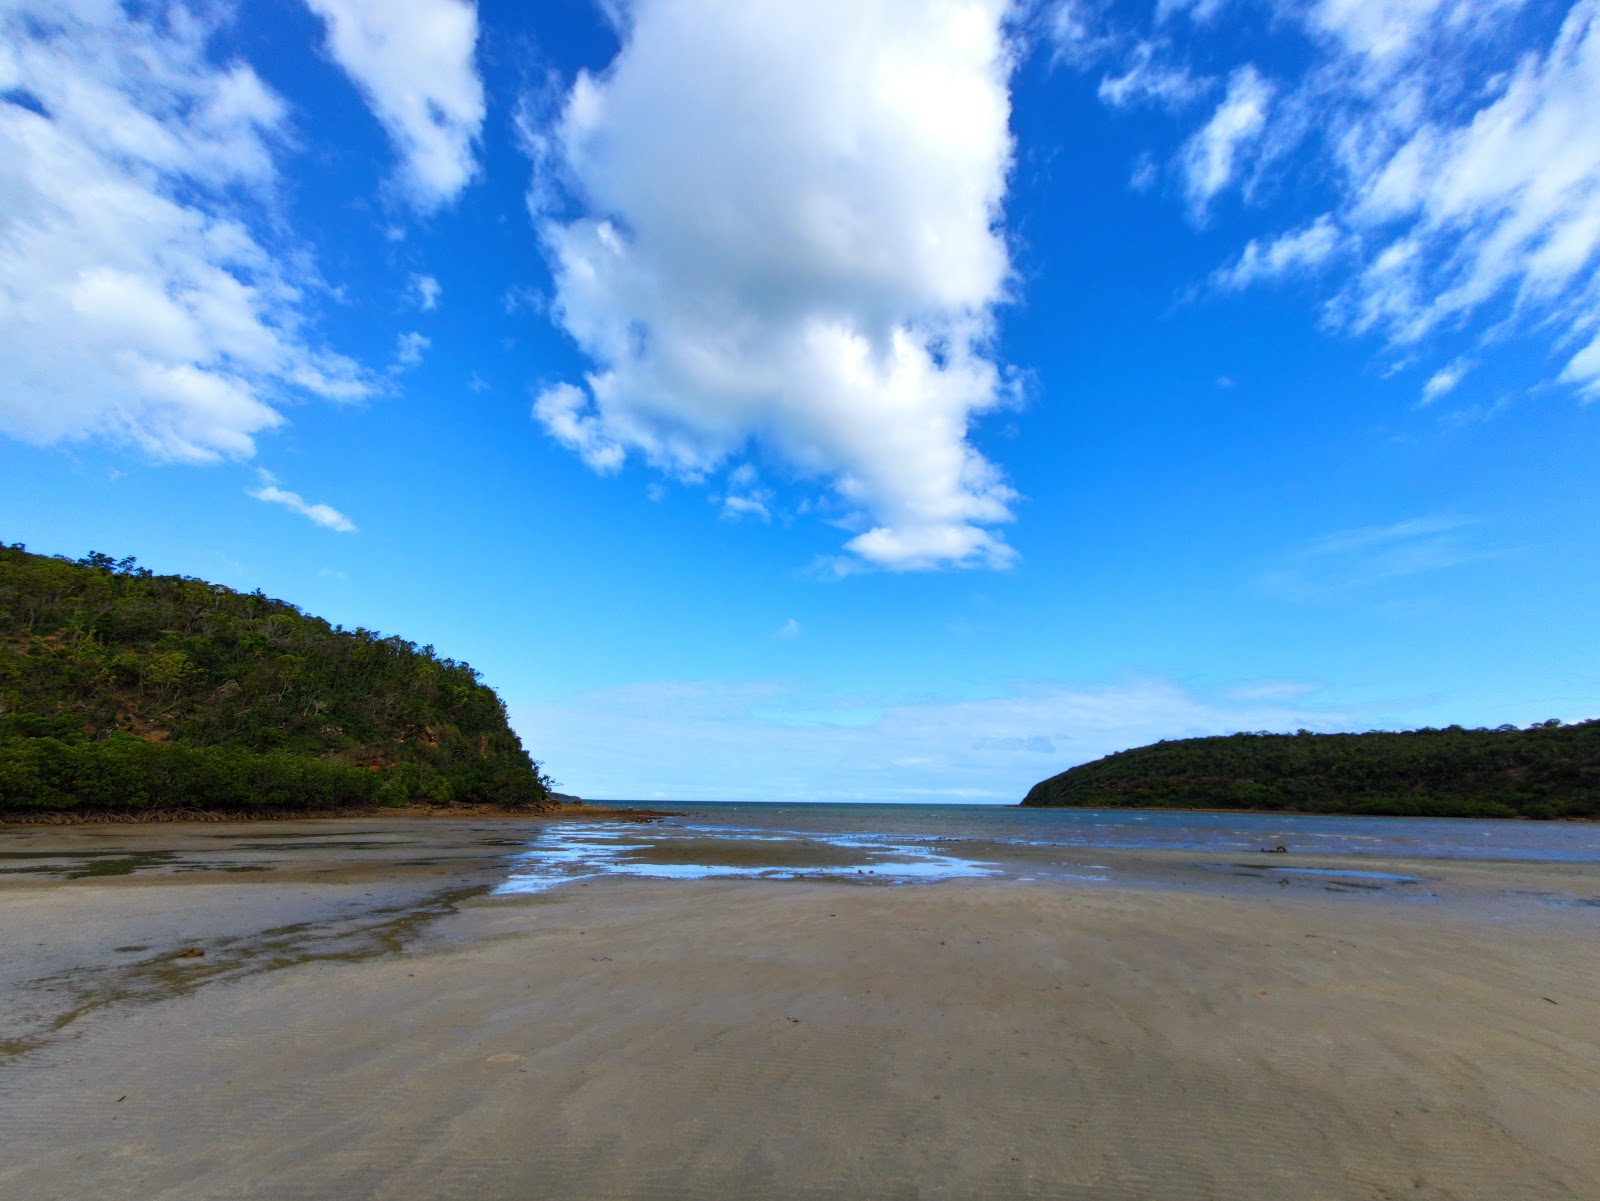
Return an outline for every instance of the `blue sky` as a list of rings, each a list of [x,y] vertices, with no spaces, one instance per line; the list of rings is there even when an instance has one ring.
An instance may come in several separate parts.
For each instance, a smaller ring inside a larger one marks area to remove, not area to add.
[[[0,3],[0,537],[52,554],[97,550],[288,599],[332,620],[401,634],[475,664],[504,697],[529,749],[566,788],[592,797],[1009,801],[1065,765],[1159,738],[1247,729],[1353,729],[1586,718],[1600,712],[1600,471],[1600,5],[1507,0],[1172,0],[1136,5],[988,0],[562,0],[536,5],[450,0],[246,0],[233,4]]]

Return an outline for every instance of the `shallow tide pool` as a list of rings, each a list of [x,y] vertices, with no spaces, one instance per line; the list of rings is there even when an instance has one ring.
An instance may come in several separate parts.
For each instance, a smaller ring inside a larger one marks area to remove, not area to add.
[[[562,884],[609,874],[661,879],[750,878],[782,880],[807,879],[846,879],[863,883],[903,883],[1003,875],[999,865],[961,858],[919,841],[856,834],[831,837],[734,830],[708,830],[693,824],[666,822],[649,825],[582,822],[553,823],[527,850],[513,857],[509,878],[496,890],[502,894],[539,892]]]

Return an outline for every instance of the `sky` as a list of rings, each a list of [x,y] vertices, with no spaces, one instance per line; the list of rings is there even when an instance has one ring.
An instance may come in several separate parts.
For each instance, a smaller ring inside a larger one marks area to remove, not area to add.
[[[1600,715],[1600,0],[1170,0],[1125,5],[1078,0],[239,0],[235,2],[0,1],[0,540],[77,558],[91,549],[288,600],[332,621],[401,635],[479,668],[533,755],[564,789],[590,798],[1006,802],[1069,765],[1158,739],[1233,732],[1497,725]]]

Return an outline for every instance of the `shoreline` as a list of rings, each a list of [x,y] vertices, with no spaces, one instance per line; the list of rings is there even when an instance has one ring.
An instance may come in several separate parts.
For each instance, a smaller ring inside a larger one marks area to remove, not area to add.
[[[1159,806],[1124,806],[1028,805],[1022,802],[995,806],[1002,808],[1018,808],[1033,811],[1124,812],[1205,813],[1232,815],[1270,815],[1318,818],[1355,818],[1416,820],[1518,822],[1545,824],[1598,824],[1600,819],[1586,816],[1531,817],[1520,814],[1505,816],[1462,814],[1367,813],[1352,811],[1316,811],[1293,809],[1244,809]]]
[[[927,802],[904,801],[873,802],[833,801],[781,801],[767,802],[747,800],[719,801],[675,800],[658,803],[690,805],[784,805],[800,807],[814,805],[820,807],[880,804],[885,808],[960,808],[967,807],[1002,810],[1051,811],[1101,813],[1133,813],[1152,812],[1181,814],[1200,813],[1242,816],[1252,815],[1321,818],[1342,818],[1461,821],[1483,821],[1561,825],[1574,824],[1600,824],[1600,817],[1581,816],[1538,818],[1521,815],[1503,816],[1338,812],[1285,809],[1210,808],[1132,805],[1081,806],[1077,805],[1028,805],[1023,802]],[[585,802],[591,805],[616,805],[618,801]]]
[[[269,824],[290,821],[326,821],[361,819],[430,820],[507,819],[534,820],[588,818],[646,822],[682,815],[668,810],[616,808],[597,804],[581,803],[523,808],[488,805],[465,805],[378,807],[310,811],[280,810],[245,812],[215,810],[161,810],[126,812],[115,811],[31,813],[0,813],[0,828],[50,828],[96,826],[131,826],[190,823]]]
[[[192,810],[106,811],[83,812],[57,811],[45,813],[0,812],[0,828],[95,826],[121,826],[182,823],[271,823],[289,821],[380,819],[413,820],[483,818],[497,819],[602,818],[625,821],[650,821],[686,815],[676,810],[625,806],[614,801],[585,802],[522,808],[492,805],[434,805],[380,806],[318,811],[281,810],[261,811]],[[971,803],[975,807],[1009,810],[1097,813],[1156,813],[1307,818],[1345,818],[1416,821],[1475,821],[1561,825],[1600,825],[1600,818],[1580,817],[1539,818],[1516,816],[1382,814],[1281,809],[1230,809],[1157,806],[1096,806],[1026,805],[1018,801],[992,804]],[[739,801],[678,801],[665,804],[760,805],[768,802]],[[916,802],[884,802],[885,808],[920,805]],[[814,802],[820,807],[859,802]],[[802,805],[813,802],[769,802],[773,804]]]

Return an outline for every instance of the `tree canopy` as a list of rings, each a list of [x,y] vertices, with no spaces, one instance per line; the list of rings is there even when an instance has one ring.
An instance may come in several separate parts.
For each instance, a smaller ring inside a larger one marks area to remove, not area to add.
[[[1303,730],[1295,734],[1250,733],[1166,741],[1117,753],[1070,769],[1034,785],[1022,804],[1032,806],[1202,808],[1425,816],[1600,818],[1600,719],[1567,725],[1552,720],[1525,728],[1467,729],[1457,726],[1401,732],[1318,734]]]
[[[474,668],[398,637],[335,626],[286,602],[188,577],[156,575],[133,560],[94,552],[77,561],[33,554],[18,544],[0,547],[0,811],[138,811],[156,808],[308,810],[425,802],[543,805],[551,784],[511,730],[503,703]]]

